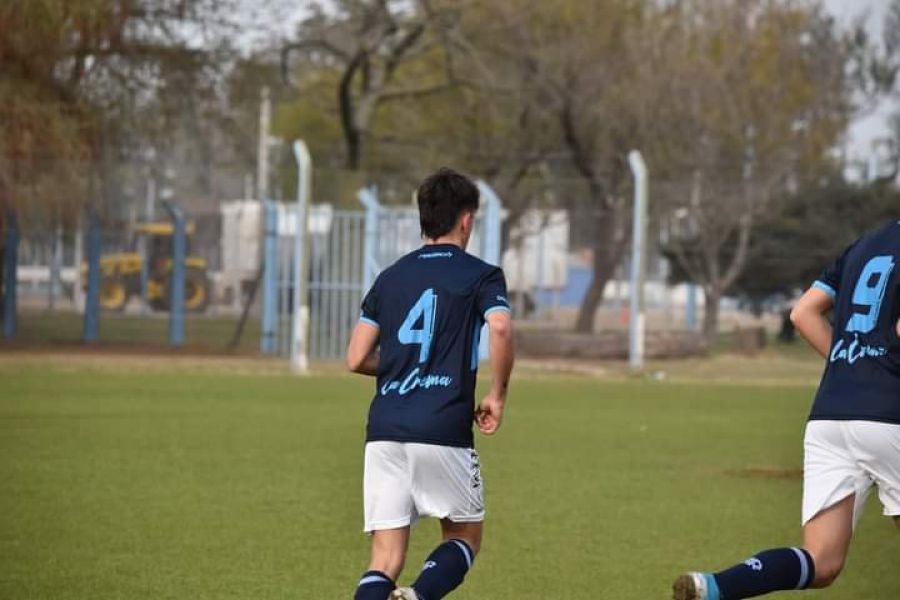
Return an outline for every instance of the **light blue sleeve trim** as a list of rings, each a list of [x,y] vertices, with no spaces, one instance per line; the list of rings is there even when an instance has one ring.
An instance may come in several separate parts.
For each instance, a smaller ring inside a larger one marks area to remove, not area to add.
[[[359,320],[359,321],[375,327],[380,329],[380,325],[377,322],[362,315],[360,315]]]
[[[511,314],[511,310],[509,307],[498,305],[487,309],[482,315],[486,318],[490,314],[494,312],[500,311],[504,311]]]
[[[833,298],[836,296],[836,290],[827,284],[819,280],[818,280],[813,283],[812,287],[815,288],[820,289]]]

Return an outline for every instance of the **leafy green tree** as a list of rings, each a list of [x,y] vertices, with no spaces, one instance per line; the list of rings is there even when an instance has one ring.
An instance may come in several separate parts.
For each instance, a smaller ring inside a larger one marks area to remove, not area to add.
[[[670,130],[660,138],[661,154],[666,156],[667,176],[675,179],[664,199],[670,209],[669,248],[682,269],[702,287],[706,302],[703,331],[710,340],[717,334],[720,299],[732,290],[747,263],[752,237],[762,217],[781,213],[779,203],[802,181],[809,180],[830,164],[829,153],[845,129],[851,115],[853,88],[845,75],[849,57],[846,40],[819,7],[785,3],[696,0],[673,5],[666,68],[669,104],[662,116]]]
[[[90,200],[113,204],[117,196],[118,163],[139,161],[150,147],[155,147],[159,156],[172,147],[176,120],[181,127],[204,123],[204,113],[212,101],[218,79],[214,66],[221,63],[228,50],[228,32],[234,29],[225,16],[233,15],[234,0],[50,0],[39,2],[11,0],[0,5],[0,105],[4,113],[0,123],[0,203],[32,215],[48,215],[55,219],[69,217]],[[199,141],[200,156],[212,154],[195,128],[190,137]]]
[[[847,246],[864,233],[900,217],[900,190],[884,182],[862,185],[846,183],[840,177],[809,187],[786,200],[784,210],[760,221],[744,269],[734,285],[734,293],[758,303],[769,297],[780,294],[789,297],[806,288]]]

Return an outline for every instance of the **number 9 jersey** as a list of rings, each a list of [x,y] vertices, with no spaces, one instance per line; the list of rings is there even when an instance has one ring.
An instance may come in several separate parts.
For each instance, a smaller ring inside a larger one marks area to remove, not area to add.
[[[832,343],[825,370],[810,416],[810,420],[861,420],[900,423],[900,338],[897,330],[900,311],[900,222],[893,222],[863,236],[847,249],[820,277],[813,285],[834,297],[833,332]]]
[[[486,263],[450,243],[425,246],[403,257],[379,275],[363,301],[360,320],[379,328],[379,358],[376,393],[371,405],[367,427],[367,441],[411,442],[471,448],[473,444],[472,426],[475,406],[474,401],[480,334],[487,315],[497,310],[510,311],[502,269]]]

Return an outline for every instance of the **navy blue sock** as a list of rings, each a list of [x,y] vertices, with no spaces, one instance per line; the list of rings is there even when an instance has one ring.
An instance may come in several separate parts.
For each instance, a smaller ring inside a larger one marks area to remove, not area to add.
[[[364,573],[358,585],[354,598],[354,600],[387,600],[390,594],[396,587],[394,582],[385,574],[379,571],[369,571]]]
[[[453,539],[445,542],[436,548],[427,558],[422,571],[412,586],[421,600],[440,600],[461,584],[474,559],[474,554],[466,542],[457,539]]]
[[[801,548],[780,548],[763,551],[744,562],[714,575],[720,594],[720,600],[737,600],[754,597],[776,591],[784,590],[805,589],[813,582],[815,571],[812,558],[806,550]]]

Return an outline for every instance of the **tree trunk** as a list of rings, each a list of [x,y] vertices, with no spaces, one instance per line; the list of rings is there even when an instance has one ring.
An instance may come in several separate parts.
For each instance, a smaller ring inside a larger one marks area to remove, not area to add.
[[[621,208],[614,207],[602,212],[596,219],[597,224],[594,242],[593,271],[591,283],[581,304],[575,326],[575,332],[592,333],[594,329],[596,312],[602,301],[605,288],[621,260],[625,241],[618,235],[621,222]]]
[[[721,294],[718,290],[708,287],[704,288],[705,307],[703,325],[703,335],[710,347],[715,343],[718,333]]]
[[[606,285],[611,277],[614,267],[608,268],[604,265],[598,265],[595,256],[594,267],[594,271],[591,283],[582,302],[576,322],[575,331],[582,333],[593,333],[594,329],[596,312],[602,301]]]
[[[352,89],[355,76],[366,58],[365,52],[360,52],[348,64],[341,78],[338,89],[338,102],[341,125],[344,136],[347,154],[347,160],[346,165],[349,170],[355,171],[359,169],[362,150],[362,133],[359,126],[357,112],[359,108],[354,98]]]
[[[352,171],[356,171],[360,169],[362,145],[361,135],[356,130],[348,130],[345,134],[345,141],[347,149],[347,157],[346,168]]]

